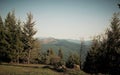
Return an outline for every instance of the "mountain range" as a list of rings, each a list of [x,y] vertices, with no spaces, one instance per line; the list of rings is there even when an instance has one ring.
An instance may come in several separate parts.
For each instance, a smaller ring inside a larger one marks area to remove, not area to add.
[[[58,53],[59,48],[61,48],[63,53],[65,57],[65,58],[71,53],[75,53],[80,54],[80,41],[79,40],[65,39],[59,39],[53,38],[49,37],[51,38],[41,38],[39,39],[41,43],[41,51],[46,52],[49,48],[53,48],[52,49],[57,55]],[[86,54],[89,49],[89,47],[91,43],[91,41],[84,41],[85,46],[81,54],[83,55],[81,56],[86,56]]]

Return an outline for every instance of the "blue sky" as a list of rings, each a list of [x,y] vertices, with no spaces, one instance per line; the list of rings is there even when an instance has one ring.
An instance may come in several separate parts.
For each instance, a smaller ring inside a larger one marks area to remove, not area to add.
[[[0,14],[4,19],[8,12],[15,9],[16,16],[24,21],[26,18],[26,13],[31,12],[33,15],[36,22],[35,29],[38,31],[35,37],[54,37],[60,39],[78,39],[82,37],[86,39],[86,40],[91,39],[90,37],[103,33],[108,26],[110,25],[110,21],[113,13],[115,12],[119,12],[120,10],[117,5],[117,3],[120,3],[120,1],[118,0],[0,0]]]

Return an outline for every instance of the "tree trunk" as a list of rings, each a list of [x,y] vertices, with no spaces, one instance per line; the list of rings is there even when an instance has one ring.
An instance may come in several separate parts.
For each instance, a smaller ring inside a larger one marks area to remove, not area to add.
[[[19,59],[20,55],[19,57],[20,52],[18,50],[17,55],[16,59],[17,57],[16,62],[17,63],[19,64]]]
[[[30,54],[31,50],[29,50],[28,53],[28,64],[30,64]]]
[[[17,56],[17,62],[19,65],[19,53]]]

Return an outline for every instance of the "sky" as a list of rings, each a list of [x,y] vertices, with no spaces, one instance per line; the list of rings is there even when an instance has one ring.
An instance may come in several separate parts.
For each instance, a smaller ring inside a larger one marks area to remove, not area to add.
[[[110,24],[111,18],[114,12],[120,12],[120,10],[117,5],[117,3],[120,3],[120,1],[118,0],[0,0],[0,14],[4,20],[5,17],[10,11],[15,10],[15,15],[16,13],[17,18],[22,19],[24,22],[26,19],[26,13],[27,13],[31,12],[33,15],[33,19],[35,22],[35,28],[37,31],[35,37],[52,37],[60,39],[78,39],[83,38],[86,40],[92,39],[90,38],[93,37],[93,36],[101,34],[105,32],[106,28],[108,28]]]

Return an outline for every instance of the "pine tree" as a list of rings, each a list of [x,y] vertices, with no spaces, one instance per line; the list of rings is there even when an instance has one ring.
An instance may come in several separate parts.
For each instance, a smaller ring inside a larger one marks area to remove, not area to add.
[[[71,53],[71,55],[70,53],[66,62],[66,66],[69,68],[74,68],[74,64],[80,65],[80,61],[79,63],[80,60],[79,55],[76,53]]]
[[[7,48],[8,44],[6,40],[6,33],[4,24],[0,15],[0,62],[9,61],[7,58],[8,58],[7,53]]]
[[[95,73],[101,72],[104,73],[108,73],[112,75],[119,75],[120,73],[120,65],[119,67],[120,63],[120,25],[119,14],[117,13],[116,12],[113,16],[109,30],[108,28],[106,32],[104,35],[104,37],[102,36],[101,35],[102,39],[96,39],[92,44],[90,51],[89,51],[84,64],[84,69],[86,72]]]
[[[34,45],[33,44],[35,43],[32,43],[36,40],[32,37],[36,34],[36,31],[34,29],[35,22],[31,20],[33,20],[33,17],[31,13],[30,13],[28,14],[27,15],[27,20],[25,24],[24,25],[24,29],[23,27],[24,31],[24,34],[26,38],[25,39],[25,47],[27,54],[27,61],[28,65],[30,62],[31,54],[30,56],[32,49],[33,51]]]
[[[16,36],[16,28],[17,28],[16,24],[16,20],[14,11],[10,12],[9,12],[5,20],[5,26],[7,34],[7,38],[6,39],[9,45],[8,51],[8,55],[11,61],[12,62],[16,62],[16,51],[15,47],[16,49],[15,45],[16,41],[15,42]]]
[[[33,27],[35,22],[32,21],[33,17],[31,13],[27,15],[29,16],[26,18],[28,18],[24,25],[24,27],[20,20],[17,20],[15,16],[15,12],[13,11],[11,12],[9,12],[6,17],[4,21],[2,21],[1,15],[0,18],[0,61],[7,62],[19,63],[20,62],[26,62],[26,60],[29,64],[30,60],[30,57],[32,61],[33,60],[30,55],[34,53],[37,53],[35,54],[34,55],[36,55],[35,59],[36,58],[38,57],[37,54],[38,54],[37,50],[38,52],[38,47],[40,46],[38,42],[40,42],[32,37],[34,36],[36,32]],[[33,57],[35,56],[33,56],[31,56]]]
[[[90,73],[97,73],[98,71],[97,72],[99,64],[98,61],[100,48],[101,44],[100,43],[100,36],[98,36],[94,38],[92,42],[92,44],[89,51],[88,52],[86,59],[85,63],[84,61],[84,66],[83,70]]]
[[[107,64],[107,70],[109,73],[116,74],[120,74],[120,66],[117,65],[120,65],[120,24],[119,13],[115,13],[113,16],[110,27],[107,31],[106,34],[107,37],[106,42],[106,49],[105,47],[106,51],[106,56],[108,64],[107,62],[106,66]]]
[[[40,50],[40,41],[38,39],[34,39],[36,40],[33,42],[33,46],[34,45],[30,55],[31,55],[32,64],[33,63],[38,63],[38,61],[40,57],[39,58]]]
[[[47,56],[54,56],[55,54],[52,48],[49,48],[47,51]]]
[[[46,63],[47,64],[51,64],[52,66],[53,60],[52,58],[55,57],[55,54],[52,48],[50,48],[47,50]]]
[[[17,27],[15,33],[16,38],[15,39],[15,43],[16,55],[16,61],[18,64],[21,56],[22,56],[23,52],[23,47],[22,36],[22,32],[23,32],[21,28],[21,24],[20,20],[18,20]]]
[[[21,31],[20,19],[18,22],[17,20],[15,16],[15,15],[14,11],[10,12],[9,12],[5,20],[5,30],[6,34],[5,32],[6,36],[5,39],[8,43],[8,46],[6,50],[7,50],[7,54],[9,57],[12,63],[13,62],[18,62],[19,64],[19,57],[21,56],[19,56],[21,52],[23,50],[21,38],[22,29]]]
[[[62,60],[63,58],[63,53],[61,49],[62,48],[59,48],[58,55]]]
[[[83,52],[85,48],[85,43],[84,38],[81,38],[80,43],[80,52],[79,50],[80,54],[79,52],[80,59],[79,63],[80,61],[80,69],[82,69],[84,59],[83,61],[83,57],[84,58]]]
[[[0,17],[0,55],[1,53],[0,58],[2,58],[2,52],[4,48],[4,44],[3,46],[4,43],[3,39],[4,41],[4,31],[5,33],[3,23],[1,16]],[[2,61],[2,60],[1,59],[1,61]]]

